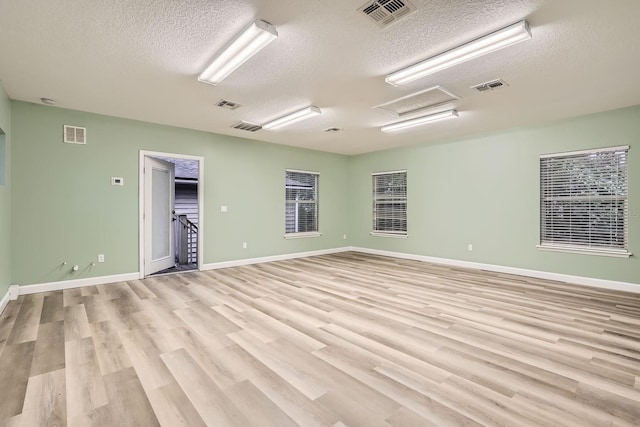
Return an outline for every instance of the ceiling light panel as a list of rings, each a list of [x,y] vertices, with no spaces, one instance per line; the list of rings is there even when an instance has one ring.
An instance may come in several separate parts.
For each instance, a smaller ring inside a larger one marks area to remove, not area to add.
[[[418,79],[484,55],[532,38],[528,23],[524,20],[517,23],[467,43],[408,67],[390,74],[386,76],[386,82],[395,86],[403,85]]]
[[[438,121],[450,119],[459,117],[456,110],[448,110],[441,112],[437,113],[419,117],[412,119],[394,123],[382,127],[381,130],[383,132],[393,132],[424,125],[425,124],[432,123]]]
[[[198,80],[202,82],[217,85],[225,78],[250,58],[274,40],[278,35],[276,28],[272,25],[262,20],[256,20],[244,31],[222,50],[212,62],[199,76]]]
[[[308,107],[303,109],[282,117],[267,123],[262,126],[263,129],[270,130],[275,130],[292,124],[321,114],[321,110],[317,107],[313,106]]]

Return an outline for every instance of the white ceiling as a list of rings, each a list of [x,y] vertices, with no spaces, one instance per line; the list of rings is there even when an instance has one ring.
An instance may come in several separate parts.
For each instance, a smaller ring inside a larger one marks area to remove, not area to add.
[[[331,152],[353,154],[459,137],[488,131],[531,124],[640,104],[640,40],[637,29],[640,7],[639,0],[410,0],[418,10],[383,30],[357,11],[365,0],[99,0],[5,0],[0,3],[0,81],[12,99],[38,103],[41,97],[54,98],[61,107]],[[531,25],[533,39],[423,78],[404,87],[393,87],[383,81],[386,74],[523,19]],[[383,134],[379,128],[398,119],[386,112],[372,107],[439,84],[462,99],[455,102],[460,119],[435,123],[396,134]],[[280,37],[235,71],[217,87],[197,82],[197,77],[217,51],[255,19],[263,19],[275,25]],[[323,115],[277,131],[248,132],[229,128],[240,120],[261,124],[309,105],[321,107]],[[470,87],[500,77],[510,85],[498,91],[479,93]],[[233,112],[214,106],[222,98],[244,105]],[[343,128],[342,132],[322,132],[329,127]]]

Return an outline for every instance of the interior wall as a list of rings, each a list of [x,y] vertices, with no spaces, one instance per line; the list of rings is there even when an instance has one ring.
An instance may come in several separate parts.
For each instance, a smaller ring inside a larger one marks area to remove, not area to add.
[[[640,284],[640,143],[640,106],[538,126],[509,130],[488,135],[359,155],[350,159],[350,201],[352,245],[359,247],[434,257],[482,263]],[[541,251],[535,247],[539,242],[539,155],[544,154],[629,144],[628,174],[629,190],[629,249],[634,255],[628,259],[589,255]],[[371,172],[407,169],[408,191],[408,239],[370,237],[372,202]],[[473,251],[468,251],[468,244],[472,244]]]
[[[334,248],[346,246],[348,196],[345,184],[348,180],[348,158],[344,156],[299,149],[226,136],[128,120],[22,102],[12,101],[12,128],[15,138],[13,157],[13,219],[12,282],[21,285],[138,272],[138,172],[139,150],[204,156],[204,263],[209,263]],[[285,172],[287,168],[320,172],[320,238],[284,239]],[[64,124],[87,127],[87,145],[66,144],[61,141]],[[124,186],[110,186],[110,177],[124,177]],[[105,254],[105,263],[90,267],[98,254]],[[228,213],[220,213],[220,205],[228,206]],[[79,264],[79,272],[71,273],[71,266]],[[249,248],[243,249],[242,242],[247,242]]]
[[[11,177],[11,113],[10,102],[4,89],[0,83],[0,128],[4,133],[1,144],[4,146],[0,148],[0,162],[4,162],[2,166],[4,176],[0,181],[0,299],[5,295],[8,288],[11,283]]]

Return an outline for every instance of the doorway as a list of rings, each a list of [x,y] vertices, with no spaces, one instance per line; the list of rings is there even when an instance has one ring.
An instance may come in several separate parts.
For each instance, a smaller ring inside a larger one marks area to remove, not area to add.
[[[187,271],[199,270],[202,264],[203,232],[203,169],[204,157],[192,156],[171,153],[140,151],[140,277]]]

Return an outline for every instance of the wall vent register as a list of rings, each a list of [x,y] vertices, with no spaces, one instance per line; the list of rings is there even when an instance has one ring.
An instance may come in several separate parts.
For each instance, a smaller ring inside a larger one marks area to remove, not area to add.
[[[68,125],[64,125],[63,134],[63,139],[64,143],[79,144],[86,144],[86,140],[87,134],[86,128],[82,127],[72,126]]]

